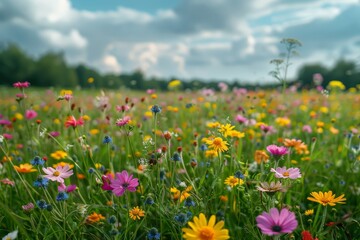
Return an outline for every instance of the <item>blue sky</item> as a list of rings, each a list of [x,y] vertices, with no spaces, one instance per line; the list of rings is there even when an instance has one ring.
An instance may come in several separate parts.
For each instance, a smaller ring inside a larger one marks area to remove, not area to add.
[[[177,77],[184,80],[193,78],[214,79],[228,81],[239,80],[249,82],[262,83],[276,81],[268,74],[274,67],[268,63],[284,51],[283,46],[279,43],[282,38],[295,38],[302,42],[303,46],[297,50],[301,54],[293,59],[289,74],[292,78],[303,64],[320,62],[329,67],[339,58],[360,61],[360,0],[254,0],[250,1],[238,0],[0,0],[0,42],[15,42],[31,55],[37,57],[49,51],[62,51],[67,61],[72,64],[82,63],[95,68],[102,73],[125,73],[141,68],[147,76],[170,77]]]

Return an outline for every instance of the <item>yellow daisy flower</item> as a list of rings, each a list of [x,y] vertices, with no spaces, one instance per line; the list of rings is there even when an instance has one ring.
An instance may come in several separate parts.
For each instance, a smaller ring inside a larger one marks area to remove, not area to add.
[[[142,216],[143,218],[145,215],[145,211],[141,209],[137,206],[135,207],[134,208],[129,210],[129,215],[131,219],[136,220],[140,220]]]
[[[223,229],[224,223],[224,221],[219,221],[219,222],[215,224],[216,219],[216,215],[212,215],[208,221],[203,213],[200,213],[199,217],[194,217],[193,222],[188,222],[188,224],[191,228],[182,228],[183,233],[184,231],[183,237],[184,239],[193,240],[225,240],[230,238],[229,233],[227,229]]]
[[[335,194],[332,193],[332,191],[327,191],[329,192],[313,192],[309,194],[313,197],[308,197],[307,199],[314,202],[317,202],[323,205],[324,206],[328,205],[333,206],[335,206],[337,202],[338,203],[341,204],[345,204],[345,202],[346,198],[342,198],[344,197],[344,194],[336,198]]]

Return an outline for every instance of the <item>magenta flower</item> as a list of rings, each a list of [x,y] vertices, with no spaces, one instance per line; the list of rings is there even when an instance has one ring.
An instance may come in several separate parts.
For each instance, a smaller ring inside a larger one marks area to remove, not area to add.
[[[112,180],[114,179],[113,175],[111,174],[106,174],[108,175],[103,175],[102,178],[103,183],[102,188],[104,190],[108,190],[112,191],[113,189],[110,185]]]
[[[26,110],[25,115],[26,119],[30,120],[36,117],[38,116],[36,115],[38,115],[36,111],[32,110]]]
[[[260,215],[256,217],[257,226],[261,229],[262,233],[269,236],[276,235],[284,233],[291,233],[297,228],[298,224],[294,213],[289,211],[288,209],[284,208],[279,212],[277,208],[272,208],[269,213],[265,212],[264,212]]]
[[[274,172],[276,178],[287,178],[294,179],[301,178],[301,174],[299,168],[291,168],[287,169],[284,165],[284,167],[277,167],[276,169],[272,168],[271,167],[271,172]]]
[[[60,183],[59,187],[58,185],[58,192],[65,192],[69,193],[75,191],[77,187],[75,184],[67,186],[63,183]]]
[[[4,132],[3,137],[8,140],[13,139],[13,136],[11,134],[5,133]]]
[[[282,156],[286,154],[288,154],[288,149],[286,147],[282,146],[272,145],[267,146],[266,150],[272,154],[272,155],[277,156]]]
[[[70,170],[70,166],[68,164],[63,167],[61,166],[57,166],[56,169],[52,168],[53,167],[43,168],[41,169],[47,174],[42,176],[52,181],[56,181],[60,183],[64,183],[64,179],[67,178],[69,178],[72,174],[73,176],[73,170]]]
[[[28,82],[16,82],[18,83],[14,83],[13,86],[15,88],[20,88],[20,89],[24,88],[28,88],[30,85],[30,83]]]
[[[7,125],[11,125],[11,121],[10,121],[6,119],[0,119],[0,125],[5,125],[3,126]]]
[[[113,189],[113,193],[117,196],[120,196],[124,194],[126,190],[132,192],[136,191],[136,187],[140,184],[139,183],[137,178],[133,178],[133,174],[129,175],[127,171],[125,170],[120,173],[116,173],[116,177],[113,181],[112,180],[110,185]]]
[[[123,117],[125,118],[119,119],[117,120],[116,123],[117,126],[123,126],[129,123],[130,121],[130,117],[128,116]]]

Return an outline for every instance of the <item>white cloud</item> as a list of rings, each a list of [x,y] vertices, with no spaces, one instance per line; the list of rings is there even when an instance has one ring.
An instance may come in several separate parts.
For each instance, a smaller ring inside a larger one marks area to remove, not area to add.
[[[54,30],[48,29],[50,30],[46,30],[40,31],[40,36],[52,46],[56,48],[85,48],[87,45],[87,39],[84,38],[77,30],[73,29],[67,34],[62,34],[61,32]]]
[[[121,71],[121,66],[118,61],[116,57],[112,55],[107,55],[103,57],[101,63],[104,72],[108,72],[115,73],[119,74]]]

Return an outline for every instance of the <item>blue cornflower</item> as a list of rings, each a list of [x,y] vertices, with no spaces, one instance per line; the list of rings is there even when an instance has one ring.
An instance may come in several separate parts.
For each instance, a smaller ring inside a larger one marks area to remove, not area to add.
[[[53,210],[53,206],[51,204],[47,204],[46,209],[48,211],[52,211]]]
[[[205,151],[209,148],[204,144],[203,143],[200,147],[201,152],[202,151]]]
[[[45,200],[41,199],[41,200],[36,201],[37,206],[41,209],[46,209],[48,204],[47,204]]]
[[[116,216],[113,215],[109,217],[108,220],[109,223],[112,224],[116,223],[117,219]]]
[[[162,112],[161,111],[161,107],[157,105],[153,105],[151,109],[151,111],[155,114]]]
[[[94,168],[89,168],[88,173],[90,173],[91,174],[95,172]]]
[[[41,157],[37,156],[35,156],[34,159],[33,158],[30,162],[33,166],[40,165],[42,166],[46,163],[45,162]]]
[[[67,193],[65,192],[59,192],[56,198],[57,201],[64,201],[68,199],[69,197]]]
[[[191,103],[187,103],[185,107],[188,108],[190,108],[194,105]]]
[[[147,236],[148,236],[149,239],[154,239],[159,240],[160,238],[160,234],[157,229],[153,227],[153,228],[150,229]]]
[[[190,219],[192,217],[192,213],[190,212],[185,213],[187,214],[183,213],[180,213],[176,215],[175,215],[174,219],[181,225],[185,225]]]
[[[105,136],[103,140],[103,144],[107,144],[112,142],[112,138],[109,136]]]
[[[154,204],[154,202],[153,198],[149,196],[149,198],[148,196],[145,200],[145,204],[150,205]]]
[[[34,182],[33,185],[34,187],[38,187],[47,188],[49,181],[49,179],[41,177],[40,175]]]
[[[174,161],[181,161],[181,157],[179,153],[175,152],[173,155],[173,157],[171,159]]]
[[[160,180],[165,180],[165,176],[166,178],[165,174],[165,170],[161,169],[163,170],[160,170]]]
[[[222,210],[219,210],[216,214],[216,219],[223,220],[224,220],[225,214]]]
[[[190,197],[186,198],[184,202],[184,206],[188,207],[195,206],[196,206],[196,203],[191,199],[193,198]]]
[[[241,179],[244,179],[245,178],[241,171],[239,170],[235,172],[234,177]]]

